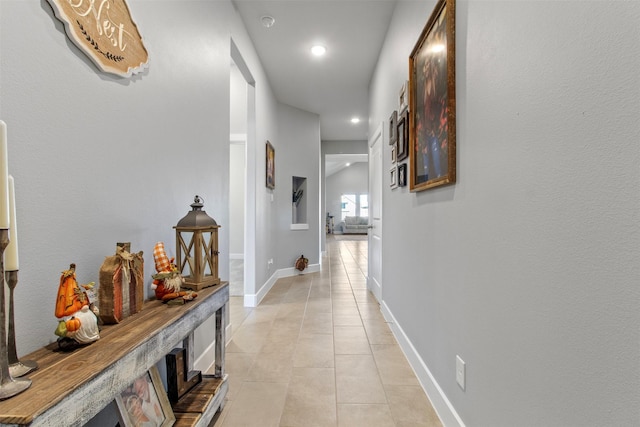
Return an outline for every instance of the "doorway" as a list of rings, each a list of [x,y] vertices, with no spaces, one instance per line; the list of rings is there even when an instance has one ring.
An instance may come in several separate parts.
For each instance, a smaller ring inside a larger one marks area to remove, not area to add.
[[[369,187],[370,191],[369,210],[369,226],[368,239],[369,245],[367,286],[369,290],[376,298],[380,303],[382,300],[382,181],[382,161],[383,133],[383,124],[381,123],[376,130],[369,142]]]
[[[255,283],[255,221],[249,220],[255,217],[255,204],[252,200],[252,195],[255,195],[255,168],[249,166],[255,162],[255,82],[235,43],[230,40],[230,99],[229,202],[230,215],[229,234],[229,288],[230,296],[243,296],[254,293]]]

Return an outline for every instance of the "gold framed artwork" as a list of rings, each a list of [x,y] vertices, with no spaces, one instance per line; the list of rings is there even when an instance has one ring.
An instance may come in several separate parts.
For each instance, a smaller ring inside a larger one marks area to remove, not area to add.
[[[166,427],[171,426],[175,423],[175,416],[173,412],[157,368],[154,365],[150,370],[138,378],[115,398],[121,423],[125,427],[152,426]]]
[[[270,189],[275,189],[275,150],[272,144],[268,140],[266,143],[266,187]]]
[[[456,179],[456,118],[455,79],[455,0],[439,0],[435,7],[412,52],[409,59],[410,78],[409,83],[410,90],[409,103],[410,130],[409,135],[410,190],[415,192],[455,183]]]

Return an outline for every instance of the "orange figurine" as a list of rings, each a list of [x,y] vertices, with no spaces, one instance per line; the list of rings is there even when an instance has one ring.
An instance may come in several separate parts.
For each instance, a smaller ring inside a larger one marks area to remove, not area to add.
[[[62,272],[60,279],[55,308],[55,315],[59,320],[59,324],[54,333],[59,336],[58,343],[60,347],[65,350],[73,349],[79,344],[88,344],[99,339],[98,319],[95,307],[91,303],[87,292],[93,288],[94,282],[81,286],[77,284],[75,272],[75,264],[70,264],[70,268]]]
[[[157,242],[154,248],[153,255],[157,274],[152,275],[153,281],[151,287],[157,299],[166,302],[183,298],[182,302],[191,300],[198,296],[196,293],[189,291],[182,291],[181,287],[184,282],[184,279],[178,270],[173,258],[169,259],[166,253],[163,242]]]

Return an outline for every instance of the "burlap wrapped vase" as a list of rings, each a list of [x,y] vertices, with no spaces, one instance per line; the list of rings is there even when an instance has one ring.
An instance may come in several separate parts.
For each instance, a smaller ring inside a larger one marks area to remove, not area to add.
[[[130,243],[118,243],[115,255],[106,257],[100,269],[99,278],[100,285],[98,290],[100,319],[106,324],[118,323],[124,319],[140,311],[144,300],[144,265],[143,252],[130,253]]]

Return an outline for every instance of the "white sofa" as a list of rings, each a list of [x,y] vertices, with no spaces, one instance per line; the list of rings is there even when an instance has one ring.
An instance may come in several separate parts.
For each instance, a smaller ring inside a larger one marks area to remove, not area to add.
[[[368,226],[368,217],[352,216],[346,216],[344,220],[341,224],[343,234],[367,234]]]

